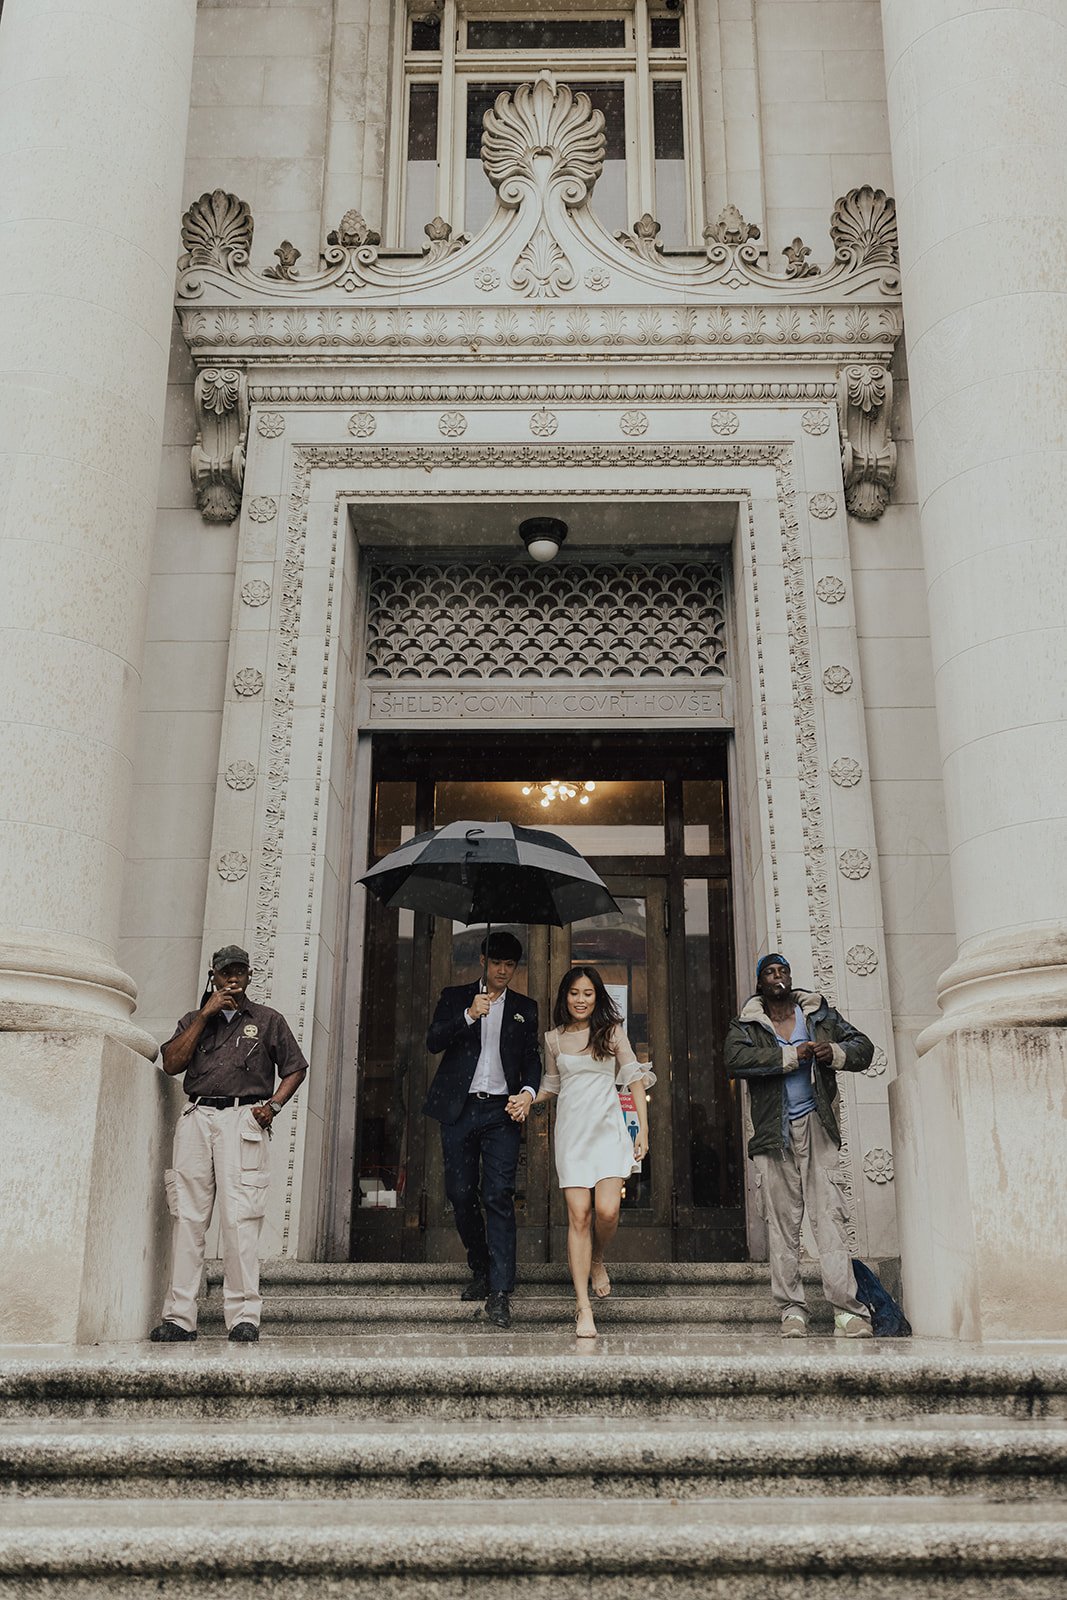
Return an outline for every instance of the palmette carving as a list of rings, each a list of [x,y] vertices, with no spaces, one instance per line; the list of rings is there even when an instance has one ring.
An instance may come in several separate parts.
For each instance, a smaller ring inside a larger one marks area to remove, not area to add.
[[[246,374],[235,367],[207,367],[198,372],[194,386],[194,399],[198,428],[190,459],[190,472],[199,510],[207,522],[229,523],[235,520],[240,509],[244,477],[249,416]]]
[[[557,84],[551,74],[543,71],[535,82],[522,84],[512,93],[502,92],[485,116],[481,149],[482,165],[502,204],[510,208],[518,207],[528,186],[544,194],[557,187],[564,204],[572,207],[587,199],[602,171],[606,148],[604,113],[593,109],[588,95]]]
[[[193,202],[182,218],[182,240],[187,252],[179,261],[179,270],[200,267],[218,267],[227,272],[248,262],[253,234],[253,222],[248,204],[227,191],[216,189]]]
[[[892,399],[892,377],[883,366],[855,364],[841,371],[838,387],[838,402],[842,447],[842,470],[847,508],[852,515],[862,520],[877,520],[886,509],[896,477],[897,453],[890,431]]]

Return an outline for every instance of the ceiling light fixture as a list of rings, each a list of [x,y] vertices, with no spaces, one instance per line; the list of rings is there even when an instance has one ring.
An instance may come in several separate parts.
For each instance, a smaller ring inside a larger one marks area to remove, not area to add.
[[[536,516],[525,520],[518,526],[518,533],[532,559],[544,563],[554,560],[567,535],[568,529],[567,524],[558,518],[543,516]]]
[[[597,786],[594,781],[566,780],[545,780],[523,785],[522,794],[526,797],[536,796],[542,808],[548,808],[557,801],[564,801],[577,798],[580,805],[588,805],[592,794]]]

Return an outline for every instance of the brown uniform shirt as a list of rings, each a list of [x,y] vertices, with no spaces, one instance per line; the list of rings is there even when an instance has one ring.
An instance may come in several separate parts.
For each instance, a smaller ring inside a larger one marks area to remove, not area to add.
[[[220,1097],[255,1095],[268,1099],[273,1093],[276,1080],[308,1066],[290,1028],[279,1012],[244,998],[237,1013],[229,1023],[221,1012],[208,1021],[184,1077],[184,1090],[189,1096]],[[171,1039],[177,1039],[199,1013],[193,1010],[181,1018]]]

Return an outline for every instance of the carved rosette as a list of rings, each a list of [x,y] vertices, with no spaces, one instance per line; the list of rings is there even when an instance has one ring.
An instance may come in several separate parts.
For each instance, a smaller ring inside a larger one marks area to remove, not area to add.
[[[254,766],[249,760],[237,760],[232,762],[227,766],[225,777],[228,787],[235,791],[245,791],[254,785],[256,777],[256,771]]]
[[[839,870],[845,878],[855,881],[861,880],[869,875],[871,868],[870,858],[865,851],[855,848],[842,851],[838,857]]]
[[[241,591],[241,598],[244,604],[252,608],[257,608],[266,604],[271,598],[271,586],[266,580],[257,578],[249,580],[243,584]]]
[[[883,1147],[876,1147],[867,1151],[863,1158],[863,1171],[867,1180],[878,1185],[884,1185],[894,1180],[895,1172],[892,1151]]]
[[[833,781],[837,786],[845,788],[853,787],[859,783],[863,774],[862,768],[859,762],[850,757],[841,757],[834,761],[830,768],[830,774]]]
[[[875,520],[881,516],[889,502],[896,475],[897,454],[890,430],[892,398],[892,379],[886,368],[876,365],[853,365],[842,370],[838,384],[838,406],[842,444],[842,466],[847,506],[850,513],[861,520]]]
[[[858,976],[871,976],[878,968],[878,957],[873,948],[868,945],[860,943],[849,948],[846,957],[846,964],[849,970]]]
[[[248,667],[237,670],[233,679],[233,685],[236,692],[241,698],[248,698],[256,696],[262,692],[264,685],[264,675],[259,669]]]
[[[836,514],[837,502],[833,495],[826,492],[821,492],[811,496],[809,503],[809,512],[815,517],[821,520],[832,518]]]
[[[835,694],[844,694],[851,690],[853,683],[853,678],[849,668],[839,664],[834,664],[825,669],[822,676],[824,685],[828,692]]]
[[[841,579],[833,575],[826,575],[819,579],[815,587],[816,596],[822,602],[829,605],[835,605],[841,603],[846,597],[846,587]]]
[[[621,414],[619,421],[621,431],[628,436],[640,436],[647,432],[649,423],[647,414],[639,410],[631,410]]]
[[[737,432],[739,425],[739,417],[736,412],[728,410],[716,410],[711,413],[710,422],[711,431],[720,436],[728,436]]]
[[[207,367],[198,372],[194,386],[194,400],[198,429],[190,460],[190,472],[199,510],[207,522],[232,523],[239,513],[243,486],[249,417],[246,374],[235,367]]]
[[[236,882],[244,878],[247,873],[249,865],[248,857],[242,852],[235,850],[220,855],[216,863],[218,875],[225,881]]]
[[[276,517],[278,509],[278,502],[273,496],[258,496],[250,502],[248,513],[250,520],[261,524],[271,521]]]

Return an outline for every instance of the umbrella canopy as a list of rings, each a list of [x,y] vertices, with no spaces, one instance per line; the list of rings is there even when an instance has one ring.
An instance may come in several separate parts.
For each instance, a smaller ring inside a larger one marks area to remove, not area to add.
[[[561,926],[582,918],[619,911],[617,905],[599,877],[576,849],[555,833],[501,822],[489,823],[459,821],[418,836],[389,854],[358,880],[389,907],[417,910],[463,923],[515,922]]]

